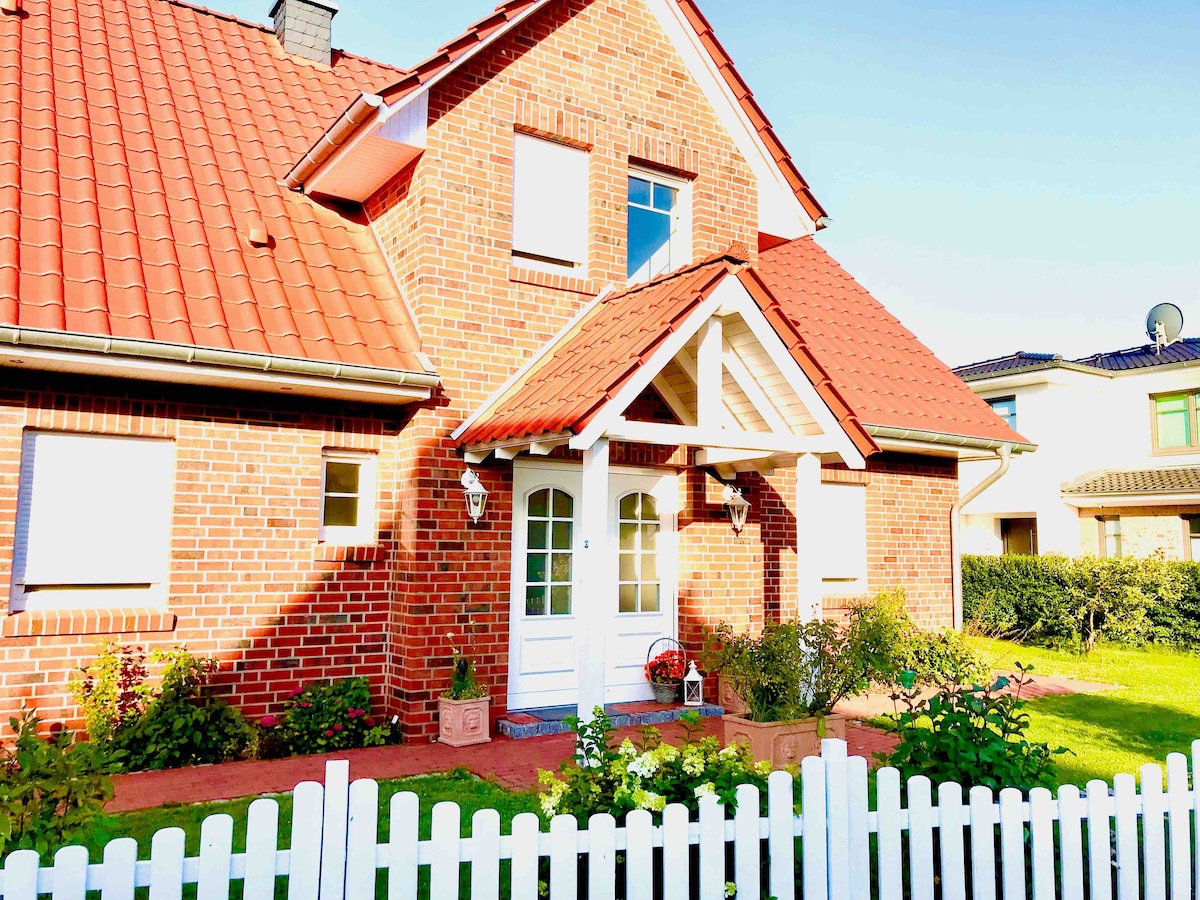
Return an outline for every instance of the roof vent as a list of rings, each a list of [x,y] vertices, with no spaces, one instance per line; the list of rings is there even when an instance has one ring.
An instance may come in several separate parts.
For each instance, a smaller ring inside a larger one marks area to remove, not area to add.
[[[285,51],[318,62],[329,64],[331,59],[331,20],[340,7],[331,0],[276,0],[271,11],[275,33]]]
[[[252,213],[247,222],[247,239],[250,245],[256,247],[263,247],[269,244],[269,235],[265,223],[261,217]]]

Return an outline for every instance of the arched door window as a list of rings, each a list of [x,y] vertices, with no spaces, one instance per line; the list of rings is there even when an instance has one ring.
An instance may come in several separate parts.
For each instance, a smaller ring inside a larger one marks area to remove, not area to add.
[[[619,583],[618,608],[621,613],[656,612],[660,611],[660,585],[658,569],[658,535],[660,527],[656,501],[649,493],[632,493],[621,498],[619,505]]]
[[[543,488],[528,495],[526,512],[527,526],[526,559],[525,610],[527,616],[570,615],[572,611],[572,597],[573,499],[571,495],[557,488]]]

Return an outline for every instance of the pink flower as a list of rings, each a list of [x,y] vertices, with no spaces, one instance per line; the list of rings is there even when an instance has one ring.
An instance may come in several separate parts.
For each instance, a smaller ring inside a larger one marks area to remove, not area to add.
[[[325,736],[328,737],[333,737],[335,732],[331,729],[327,730],[326,729]]]
[[[357,717],[362,711],[356,708],[352,708],[348,710],[348,716],[352,719]]]
[[[375,723],[373,717],[367,715],[364,719],[364,723],[369,727],[374,727]]]
[[[343,726],[340,724],[336,724],[332,727],[334,731],[339,731],[339,732],[343,730]]]
[[[267,715],[260,720],[260,725],[265,728],[272,728],[278,724],[278,720],[275,716]]]
[[[300,704],[302,708],[309,708],[313,705],[312,704],[311,702],[305,701]]]

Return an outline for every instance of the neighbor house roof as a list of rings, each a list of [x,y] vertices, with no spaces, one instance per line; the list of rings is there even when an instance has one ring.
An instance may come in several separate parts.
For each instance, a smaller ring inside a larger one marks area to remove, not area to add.
[[[1022,350],[1015,353],[954,368],[953,372],[960,378],[964,380],[1043,367],[1052,366],[1063,359],[1061,355],[1044,353],[1029,353]]]
[[[858,421],[868,428],[913,430],[978,440],[1018,444],[1029,443],[1006,423],[810,237],[803,237],[761,252],[757,270],[789,322],[803,338],[818,363],[830,377]]]
[[[1200,466],[1128,470],[1112,470],[1090,473],[1063,487],[1062,493],[1069,495],[1171,494],[1176,493],[1192,494],[1200,492]]]
[[[270,29],[171,0],[24,0],[21,15],[0,15],[0,326],[155,342],[421,373],[415,328],[370,227],[358,214],[327,208],[281,187],[278,181],[355,96],[396,82],[402,71],[335,50],[331,66],[286,55]],[[251,232],[266,245],[251,245]]]
[[[1200,361],[1200,338],[1185,338],[1160,348],[1151,343],[1117,351],[1103,352],[1069,361],[1059,354],[1045,354],[1020,352],[1006,356],[957,367],[954,372],[965,381],[975,381],[996,376],[1048,368],[1065,368],[1080,371],[1090,371],[1094,374],[1108,374],[1164,366],[1184,364]]]

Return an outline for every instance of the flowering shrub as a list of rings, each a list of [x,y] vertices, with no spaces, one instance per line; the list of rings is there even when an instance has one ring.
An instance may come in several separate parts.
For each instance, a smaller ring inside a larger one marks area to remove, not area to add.
[[[388,722],[379,722],[370,712],[369,682],[365,676],[333,682],[318,681],[301,688],[297,687],[284,704],[284,711],[281,716],[267,715],[260,719],[260,756],[269,757],[317,753],[371,746],[380,746],[394,742],[393,730]]]
[[[595,813],[607,812],[619,819],[634,809],[647,809],[658,817],[668,803],[682,803],[690,809],[698,811],[700,798],[709,795],[718,797],[730,810],[736,806],[735,792],[738,784],[750,783],[765,791],[767,774],[772,770],[769,761],[755,763],[744,744],[721,749],[715,737],[694,738],[700,721],[696,713],[684,714],[685,742],[679,746],[663,743],[656,729],[645,728],[639,745],[627,738],[614,748],[611,721],[598,706],[590,723],[569,720],[577,736],[578,750],[573,760],[564,763],[560,776],[545,770],[539,771],[541,809],[548,816],[571,813],[583,824]]]
[[[667,650],[660,653],[647,663],[644,668],[647,679],[652,683],[663,684],[669,684],[679,682],[684,678],[686,667],[685,655],[680,650]]]
[[[139,647],[109,643],[104,645],[97,659],[89,666],[80,668],[81,676],[70,683],[71,692],[84,712],[87,733],[92,741],[105,741],[111,739],[115,730],[127,719],[141,715],[151,695],[151,687],[147,682],[146,652]]]

